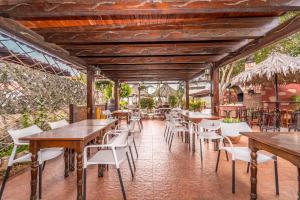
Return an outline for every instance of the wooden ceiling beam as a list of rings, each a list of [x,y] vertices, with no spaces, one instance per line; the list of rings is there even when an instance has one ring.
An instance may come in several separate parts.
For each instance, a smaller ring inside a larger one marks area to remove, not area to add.
[[[188,70],[184,69],[178,70],[180,69],[174,70],[169,70],[162,69],[158,70],[137,70],[128,72],[127,70],[117,70],[119,71],[113,70],[104,70],[100,71],[103,72],[105,74],[109,74],[114,75],[114,74],[118,75],[125,74],[123,75],[132,74],[139,74],[144,75],[155,74],[159,75],[160,74],[166,74],[170,75],[175,74],[194,74],[200,71],[198,70]]]
[[[85,60],[88,64],[94,65],[109,64],[155,64],[184,63],[194,63],[203,64],[209,62],[216,62],[222,58],[226,56],[226,54],[222,55],[215,55],[187,56],[162,56],[140,57],[86,57]]]
[[[109,70],[117,70],[115,71],[122,70],[132,71],[139,70],[162,70],[160,69],[167,70],[179,70],[177,69],[199,70],[207,68],[208,65],[206,64],[191,64],[185,63],[183,64],[150,64],[132,65],[99,65],[98,67],[99,69],[104,71]]]
[[[177,43],[155,44],[126,44],[104,45],[65,45],[62,47],[69,51],[72,55],[80,57],[89,56],[129,56],[156,55],[174,55],[178,54],[193,55],[216,54],[221,54],[233,52],[249,42],[251,41],[243,40],[241,41],[230,42],[223,41],[225,42],[193,43]]]
[[[97,43],[113,43],[136,42],[157,42],[180,41],[200,41],[211,40],[209,41],[218,40],[231,40],[254,39],[262,36],[269,30],[253,28],[238,29],[220,29],[186,30],[148,30],[126,31],[108,31],[86,32],[74,32],[62,33],[58,32],[54,33],[47,33],[43,34],[46,41],[58,44],[74,44]]]
[[[176,0],[167,2],[163,1],[134,0],[128,1],[119,0],[98,2],[93,0],[70,0],[66,1],[56,0],[52,0],[50,4],[44,0],[39,0],[29,3],[22,1],[10,0],[0,2],[0,14],[3,16],[7,16],[19,19],[34,18],[56,18],[80,16],[82,17],[91,16],[112,15],[146,15],[169,14],[200,14],[204,15],[229,14],[238,13],[242,14],[265,13],[274,14],[281,12],[300,10],[300,2],[292,0],[274,0],[276,1],[267,0],[263,1],[259,0],[244,0],[240,1],[234,0],[213,0],[209,2],[205,1],[192,1]]]
[[[242,47],[235,52],[232,53],[222,59],[216,63],[216,66],[220,67],[230,63],[247,56],[262,48],[272,44],[291,35],[300,31],[300,14],[293,18],[283,23],[277,27],[268,32],[264,37],[257,39]]]
[[[278,25],[279,17],[261,17],[233,18],[229,17],[219,18],[209,18],[190,16],[192,17],[185,16],[177,16],[173,19],[168,17],[166,20],[156,20],[152,22],[151,19],[147,20],[147,23],[143,24],[139,18],[135,19],[131,19],[113,20],[111,18],[107,19],[103,18],[99,19],[91,19],[53,20],[20,20],[20,24],[21,23],[31,29],[40,34],[49,33],[54,33],[58,32],[62,33],[75,32],[107,31],[128,30],[126,31],[146,30],[177,30],[179,29],[184,30],[188,30],[211,29],[222,28],[226,29],[233,28],[264,28],[268,29],[271,27]],[[79,22],[80,26],[73,26]]]

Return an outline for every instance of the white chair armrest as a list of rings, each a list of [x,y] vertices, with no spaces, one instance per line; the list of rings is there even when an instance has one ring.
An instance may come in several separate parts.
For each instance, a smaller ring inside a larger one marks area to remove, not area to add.
[[[102,145],[106,144],[105,143],[105,139],[106,139],[106,143],[108,143],[108,137],[106,136],[113,135],[118,135],[122,132],[113,131],[109,131],[105,133],[102,140]]]
[[[232,156],[232,160],[235,160],[235,156],[236,158],[235,153],[234,147],[230,139],[226,136],[222,136],[222,138],[219,145],[219,149],[224,149],[224,139],[226,139],[228,141],[229,145],[230,149],[231,147]]]

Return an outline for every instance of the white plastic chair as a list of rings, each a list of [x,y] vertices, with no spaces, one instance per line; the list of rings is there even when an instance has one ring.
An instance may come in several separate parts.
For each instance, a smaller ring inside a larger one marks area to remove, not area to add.
[[[51,129],[54,129],[69,125],[69,123],[64,119],[62,120],[61,120],[53,122],[48,122],[49,125]]]
[[[130,121],[136,122],[138,125],[140,133],[141,132],[143,128],[142,119],[141,120],[141,115],[140,111],[136,111],[138,112],[133,112],[130,117]],[[135,126],[135,123],[134,124]]]
[[[235,193],[235,160],[238,160],[243,161],[248,163],[248,164],[247,173],[249,169],[249,164],[251,160],[251,151],[249,147],[234,147],[229,137],[234,136],[240,135],[240,132],[252,132],[251,128],[249,126],[246,122],[236,123],[226,123],[220,122],[222,137],[220,144],[216,166],[216,171],[217,173],[219,163],[221,150],[223,150],[231,154],[232,158],[232,193]],[[277,156],[270,156],[265,154],[261,152],[257,152],[257,164],[262,163],[273,160],[274,161],[275,183],[276,193],[278,196],[279,192],[278,177]],[[224,144],[223,140],[226,140],[229,144],[228,148],[223,145]]]
[[[8,130],[8,132],[12,138],[14,143],[14,146],[8,162],[8,165],[6,170],[1,188],[0,195],[0,200],[2,197],[2,195],[11,170],[13,165],[14,164],[19,163],[30,162],[31,160],[31,153],[26,154],[18,158],[15,158],[17,151],[18,146],[25,145],[29,145],[28,141],[21,140],[18,138],[20,138],[28,136],[35,134],[43,132],[42,131],[38,126],[34,125],[27,128],[16,130]],[[39,166],[38,170],[39,178],[39,198],[42,198],[42,172],[46,161],[53,159],[59,156],[63,153],[63,149],[59,148],[49,148],[45,149],[41,149],[38,153],[38,158]]]
[[[136,123],[135,121],[131,121],[129,125],[123,126],[120,124],[117,125],[114,131],[115,131],[116,134],[121,133],[125,131],[128,131],[128,146],[132,160],[135,171],[136,169],[136,168],[132,151],[132,146],[134,147],[136,154],[137,159],[138,157],[138,153],[136,144],[134,136],[135,130],[134,132],[135,123]],[[108,137],[106,138],[108,139]],[[110,141],[106,141],[108,142]]]
[[[64,149],[65,153],[67,153],[68,160],[68,164],[66,169],[65,170],[65,177],[68,177],[69,174],[68,173],[70,169],[71,171],[75,170],[73,166],[74,166],[75,151],[67,148]],[[64,119],[61,120],[52,122],[48,122],[48,124],[52,130],[53,129],[59,128],[69,125],[69,122]]]
[[[189,135],[189,130],[187,126],[186,127],[187,123],[181,121],[177,121],[176,118],[175,118],[171,116],[170,119],[170,126],[169,130],[170,130],[167,136],[167,143],[169,143],[169,151],[171,148],[174,136],[177,133],[182,133],[182,141],[183,139],[183,134],[185,135],[186,141],[187,142],[188,142],[190,148]]]
[[[107,118],[114,118],[112,116],[112,112],[109,110],[104,110],[103,113]]]
[[[219,140],[223,137],[219,134],[218,135],[216,131],[220,129],[220,126],[221,120],[216,120],[202,119],[200,123],[193,123],[193,121],[191,125],[192,130],[192,134],[198,135],[199,137],[200,146],[200,150],[201,164],[203,161],[203,148],[204,140]]]
[[[103,144],[99,145],[89,145],[84,148],[84,185],[83,183],[84,189],[84,199],[86,199],[86,185],[87,167],[90,165],[97,165],[101,164],[106,165],[115,165],[117,169],[118,174],[121,187],[124,200],[126,200],[126,195],[121,174],[120,169],[120,164],[124,162],[127,159],[130,169],[132,177],[133,178],[134,176],[130,162],[127,150],[128,148],[128,136],[129,132],[127,131],[123,131],[119,133],[117,133],[110,131],[105,134],[103,138]],[[100,150],[88,159],[87,151],[91,148],[100,148]],[[115,135],[114,139],[108,141],[112,141],[105,144],[104,144],[107,139],[105,138],[109,136],[110,135]]]

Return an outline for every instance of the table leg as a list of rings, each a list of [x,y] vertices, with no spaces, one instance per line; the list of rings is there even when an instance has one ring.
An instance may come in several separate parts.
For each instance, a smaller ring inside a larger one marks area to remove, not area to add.
[[[298,168],[298,200],[300,200],[300,168]]]
[[[69,153],[70,149],[66,148],[65,147],[64,154],[64,161],[65,163],[64,176],[67,177],[69,176]]]
[[[250,193],[251,200],[256,200],[257,198],[257,151],[256,149],[252,149],[251,156],[251,179],[250,177],[251,181],[251,195]]]
[[[74,171],[75,169],[75,153],[74,149],[70,149],[69,156],[69,169],[70,171]]]
[[[192,132],[192,152],[195,152],[195,148],[196,150],[195,145],[195,139],[196,141],[195,137],[196,137],[194,132],[193,134]]]
[[[37,198],[37,194],[38,172],[38,168],[39,164],[38,159],[38,150],[36,146],[36,144],[31,144],[30,147],[30,151],[32,155],[31,158],[32,161],[31,166],[31,192],[30,199],[32,200],[36,200]]]
[[[77,200],[83,200],[83,163],[82,152],[77,152],[77,157],[76,155],[77,161]]]

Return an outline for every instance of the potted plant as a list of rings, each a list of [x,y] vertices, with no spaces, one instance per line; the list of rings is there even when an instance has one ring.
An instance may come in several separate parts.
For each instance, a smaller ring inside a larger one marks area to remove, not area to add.
[[[173,108],[177,107],[178,103],[178,98],[175,96],[174,95],[170,95],[168,99],[168,101],[169,105]]]
[[[300,95],[295,95],[291,97],[291,99],[295,104],[295,108],[296,110],[300,110]]]
[[[231,141],[233,144],[237,144],[240,140],[241,137],[240,132],[250,132],[252,131],[248,124],[245,122],[241,122],[239,118],[236,119],[232,118],[225,118],[221,124],[221,131],[223,136],[227,136]]]

